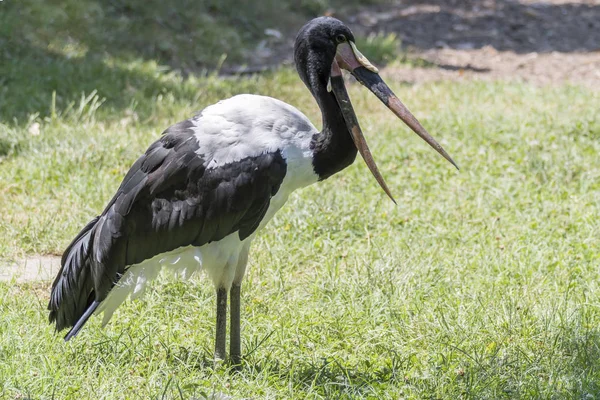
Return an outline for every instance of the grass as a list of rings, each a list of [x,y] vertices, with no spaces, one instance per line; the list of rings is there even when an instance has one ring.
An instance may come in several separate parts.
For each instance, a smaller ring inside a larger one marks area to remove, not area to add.
[[[0,391],[6,398],[204,398],[218,393],[237,397],[352,398],[586,398],[600,394],[600,363],[598,247],[600,192],[598,94],[580,87],[540,88],[519,83],[439,83],[405,87],[389,82],[462,166],[459,173],[406,130],[364,89],[355,84],[349,90],[376,157],[399,203],[396,207],[381,193],[361,161],[334,178],[297,193],[255,242],[243,296],[243,349],[247,355],[242,373],[232,375],[213,368],[210,360],[214,330],[214,289],[201,277],[187,283],[165,278],[143,300],[125,304],[104,331],[95,318],[77,339],[65,345],[46,323],[47,283],[0,284]],[[237,92],[253,92],[276,96],[299,106],[315,121],[319,111],[292,71],[287,70],[248,79],[182,78],[174,74],[149,73],[169,88],[120,111],[90,93],[66,108],[50,110],[47,117],[3,126],[4,141],[19,143],[0,163],[1,196],[4,217],[0,225],[0,251],[11,258],[32,253],[59,253],[80,227],[101,209],[134,159],[165,127],[209,103]],[[152,71],[155,66],[142,63],[136,69]],[[39,135],[31,135],[33,123],[39,124]]]
[[[65,344],[46,322],[49,282],[0,283],[0,399],[152,398],[267,398],[590,399],[600,397],[600,250],[600,124],[598,91],[576,86],[538,87],[521,83],[432,83],[411,86],[387,81],[461,166],[459,173],[399,123],[371,94],[357,84],[348,88],[376,159],[399,205],[395,207],[379,189],[361,160],[331,179],[296,193],[255,242],[242,295],[244,369],[234,375],[211,364],[215,315],[213,287],[202,275],[184,283],[165,276],[140,300],[123,305],[105,330],[94,317],[77,339]],[[103,208],[133,161],[167,126],[218,100],[243,91],[275,96],[297,106],[319,125],[317,106],[292,70],[285,69],[255,77],[219,79],[213,75],[191,74],[185,79],[151,55],[91,52],[71,57],[24,36],[29,46],[0,43],[0,54],[11,55],[0,68],[0,256],[6,261],[32,254],[60,254],[79,229]],[[387,55],[394,40],[384,36],[370,39],[380,54]],[[29,16],[45,4],[30,1],[23,6]],[[323,7],[323,2],[302,2],[307,7]]]
[[[387,34],[381,33],[376,34],[371,34],[365,37],[360,36],[356,38],[357,43],[356,44],[360,51],[365,54],[370,61],[377,64],[386,64],[398,59],[398,54],[400,53],[401,43],[396,34],[392,33]]]

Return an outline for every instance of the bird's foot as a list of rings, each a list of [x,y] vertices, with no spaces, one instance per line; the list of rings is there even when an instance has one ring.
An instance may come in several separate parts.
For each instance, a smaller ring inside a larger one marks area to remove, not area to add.
[[[214,359],[214,370],[222,370],[222,369],[227,367],[228,365],[226,358],[223,354],[223,356],[215,354]]]

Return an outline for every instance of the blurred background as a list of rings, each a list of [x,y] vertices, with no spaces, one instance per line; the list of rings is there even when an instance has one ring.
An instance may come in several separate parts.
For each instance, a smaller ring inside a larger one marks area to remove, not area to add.
[[[155,0],[50,0],[6,0],[0,3],[0,117],[4,120],[21,119],[35,112],[46,113],[52,92],[56,92],[56,107],[65,106],[80,95],[94,90],[112,106],[127,105],[132,99],[126,88],[145,78],[143,71],[131,69],[130,64],[150,61],[159,65],[162,72],[177,71],[185,76],[205,74],[216,71],[223,75],[256,72],[292,63],[291,52],[295,33],[307,19],[320,15],[332,15],[347,22],[361,40],[359,48],[380,65],[398,59],[398,54],[413,68],[394,68],[398,79],[408,81],[471,78],[519,78],[547,83],[570,80],[598,86],[600,82],[600,2],[596,0],[365,0],[329,1],[321,0],[240,2],[232,0],[175,0],[167,2]],[[162,88],[146,84],[146,94],[151,96]],[[115,91],[114,79],[123,84],[120,91]],[[108,73],[114,76],[110,85],[104,79]]]

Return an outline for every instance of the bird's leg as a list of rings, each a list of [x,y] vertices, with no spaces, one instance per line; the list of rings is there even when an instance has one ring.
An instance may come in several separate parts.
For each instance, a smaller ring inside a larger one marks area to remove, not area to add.
[[[241,337],[240,326],[240,303],[241,283],[233,283],[230,292],[230,354],[231,364],[234,366],[240,366],[241,362],[241,342],[240,335]]]
[[[226,317],[227,311],[227,289],[220,287],[222,288],[217,288],[217,304],[216,327],[215,350],[214,356],[216,360],[226,360],[226,325],[227,321]]]
[[[241,291],[241,283],[243,279],[247,265],[250,242],[248,241],[243,247],[238,260],[236,271],[230,291],[230,310],[231,314],[230,318],[230,361],[235,370],[239,370],[241,367],[241,338],[240,317],[241,301],[240,297]]]

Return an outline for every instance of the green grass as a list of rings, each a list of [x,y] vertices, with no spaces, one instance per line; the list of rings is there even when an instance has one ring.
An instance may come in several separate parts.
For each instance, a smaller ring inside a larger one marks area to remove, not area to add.
[[[321,0],[240,2],[236,0],[208,0],[204,1],[174,0],[167,2],[156,0],[8,0],[0,2],[0,122],[18,120],[21,124],[37,112],[41,118],[48,116],[52,100],[58,110],[63,110],[85,93],[96,91],[99,97],[108,99],[112,110],[121,111],[136,104],[143,103],[163,92],[180,94],[181,86],[163,77],[174,69],[186,76],[204,76],[220,68],[261,62],[255,57],[261,46],[285,48],[285,43],[293,39],[297,31],[307,20],[333,8],[343,15],[360,5],[388,2],[390,0]],[[393,35],[379,35],[364,39],[364,52],[376,62],[388,62],[398,51],[398,43]],[[0,136],[0,157],[14,145]],[[283,39],[275,39],[265,33],[265,29],[276,29],[282,33]]]
[[[599,94],[583,88],[567,86],[548,88],[506,83],[437,83],[409,86],[388,82],[462,167],[458,173],[397,121],[372,95],[356,84],[349,90],[376,158],[399,204],[395,207],[378,188],[361,161],[333,178],[297,193],[256,240],[243,293],[243,351],[247,354],[241,374],[213,369],[214,298],[212,285],[202,277],[184,283],[162,278],[142,301],[125,303],[104,331],[95,317],[77,339],[65,345],[46,323],[47,283],[0,283],[0,393],[7,398],[201,398],[221,393],[238,398],[591,398],[600,394],[600,305],[598,236],[600,231]],[[291,69],[248,79],[189,78],[163,72],[153,63],[141,62],[129,66],[145,84],[163,87],[157,94],[142,87],[133,89],[131,106],[115,106],[119,100],[87,95],[65,107],[40,109],[40,116],[21,122],[4,122],[0,137],[7,149],[0,164],[0,196],[3,218],[0,222],[0,251],[7,259],[34,253],[59,253],[86,221],[102,209],[136,156],[170,124],[217,100],[242,91],[272,95],[298,106],[317,122],[318,109]],[[31,135],[35,123],[39,124],[39,135]]]
[[[433,83],[411,86],[387,81],[461,166],[459,173],[406,128],[365,89],[355,84],[348,89],[376,159],[399,205],[395,206],[385,197],[361,160],[331,179],[296,193],[255,242],[243,291],[243,334],[244,370],[235,374],[212,366],[215,309],[213,287],[202,275],[185,283],[166,277],[155,284],[144,299],[123,305],[105,330],[94,317],[77,339],[65,344],[46,322],[49,282],[0,283],[0,399],[218,398],[222,394],[236,398],[263,398],[590,399],[600,397],[600,163],[600,94],[579,86],[538,87],[521,83]],[[99,24],[86,33],[80,24],[70,28],[77,40],[64,33],[71,20],[43,2],[0,1],[0,33],[20,33],[0,40],[0,164],[0,259],[7,261],[34,254],[60,254],[79,229],[103,208],[138,155],[169,125],[222,98],[243,92],[273,95],[302,109],[319,127],[317,106],[292,70],[284,69],[257,77],[220,79],[192,73],[185,79],[171,68],[174,61],[142,48],[111,45],[102,53],[105,40],[119,40],[104,31],[114,22],[97,11],[99,2],[71,3],[66,15],[93,18]],[[380,36],[366,40],[384,59],[397,44],[392,37]],[[328,3],[315,0],[300,2],[299,14],[321,11]],[[145,34],[139,10],[126,27],[138,38]],[[138,3],[108,2],[109,7],[128,5],[137,11]],[[41,19],[48,23],[39,29],[29,29]]]
[[[371,34],[366,37],[356,37],[356,45],[365,56],[372,62],[378,64],[385,64],[397,60],[400,52],[401,43],[396,34],[392,33],[387,34],[379,33],[377,34]]]

